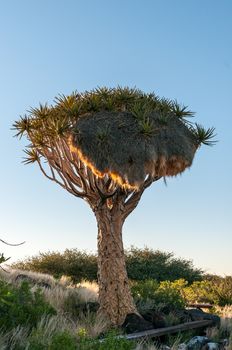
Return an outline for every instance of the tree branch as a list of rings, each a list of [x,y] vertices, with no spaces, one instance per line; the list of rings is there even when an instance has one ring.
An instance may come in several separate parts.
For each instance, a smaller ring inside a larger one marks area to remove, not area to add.
[[[69,187],[70,183],[69,185],[65,182],[63,182],[63,183],[56,178],[55,173],[51,165],[50,164],[51,175],[48,175],[44,169],[42,165],[40,160],[37,160],[38,163],[41,171],[44,175],[46,177],[50,180],[55,182],[72,194],[77,197],[84,198],[90,197],[86,193],[82,193],[77,190],[72,186]]]
[[[123,216],[124,221],[130,213],[135,209],[139,202],[143,193],[147,187],[149,187],[154,181],[158,181],[160,178],[161,177],[156,177],[154,178],[149,175],[145,181],[141,189],[138,190],[140,191],[134,191],[129,193],[129,194],[127,195],[131,197],[125,202]]]

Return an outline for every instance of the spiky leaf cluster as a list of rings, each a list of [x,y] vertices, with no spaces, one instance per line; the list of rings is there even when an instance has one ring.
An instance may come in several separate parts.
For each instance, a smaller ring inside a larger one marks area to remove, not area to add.
[[[51,148],[56,140],[65,137],[72,131],[73,127],[78,119],[87,114],[102,111],[120,111],[132,113],[138,121],[138,126],[143,134],[148,136],[152,134],[153,126],[149,118],[150,114],[155,111],[160,114],[160,123],[164,125],[167,121],[169,117],[174,115],[186,124],[195,137],[198,145],[202,143],[206,145],[213,145],[214,128],[204,129],[203,127],[188,121],[184,118],[192,117],[194,113],[189,111],[187,107],[181,105],[176,101],[160,98],[153,93],[145,93],[138,89],[125,87],[109,88],[103,87],[81,93],[75,92],[68,96],[60,95],[55,98],[54,105],[50,106],[40,104],[38,108],[31,108],[27,114],[14,123],[13,127],[17,130],[16,136],[21,137],[26,134],[31,143],[29,147],[32,149],[26,151],[27,155],[24,163],[31,163],[38,160],[39,154],[43,148]]]
[[[192,131],[196,138],[199,144],[203,144],[208,146],[212,146],[218,141],[214,140],[215,134],[215,128],[213,127],[206,129],[202,126],[196,123],[194,127],[192,127]]]

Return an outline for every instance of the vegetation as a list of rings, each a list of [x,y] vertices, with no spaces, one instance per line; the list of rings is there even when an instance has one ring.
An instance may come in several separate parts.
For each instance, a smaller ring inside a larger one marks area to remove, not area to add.
[[[191,283],[194,281],[200,281],[203,277],[203,271],[194,267],[192,261],[184,259],[175,257],[173,253],[163,252],[147,248],[140,249],[133,247],[131,249],[125,252],[126,256],[126,263],[128,275],[131,280],[140,281],[149,279],[153,279],[158,281],[158,282],[167,280],[172,281],[182,278]]]
[[[66,276],[56,280],[51,276],[35,272],[20,270],[10,270],[6,272],[2,270],[0,274],[0,349],[22,350],[27,349],[35,350],[56,349],[108,350],[113,349],[130,350],[151,350],[155,348],[155,344],[141,343],[134,343],[115,336],[122,333],[121,328],[113,331],[107,321],[96,314],[98,295],[98,287],[96,282],[83,282],[75,284]],[[204,280],[190,283],[183,279],[172,281],[160,281],[153,280],[131,281],[131,290],[138,310],[143,314],[153,309],[162,315],[166,326],[177,324],[182,322],[178,315],[188,302],[210,301],[214,303],[214,312],[222,317],[221,328],[208,330],[208,334],[212,340],[218,341],[225,338],[230,339],[231,347],[232,319],[232,299],[229,294],[231,290],[231,275],[224,278],[216,276],[203,276]],[[165,339],[166,344],[176,349],[177,344],[187,340],[198,333],[184,333],[177,336],[170,336]],[[229,306],[218,306],[218,296],[225,285],[223,300],[227,300]],[[203,299],[208,295],[209,299]],[[105,341],[101,341],[104,336]]]
[[[221,277],[217,276],[211,276],[202,281],[195,282],[184,289],[185,296],[189,302],[210,303],[214,305],[222,306],[231,305],[232,303],[232,276]]]
[[[37,323],[43,315],[54,315],[56,312],[54,308],[53,308],[45,301],[41,291],[37,290],[33,293],[30,289],[28,283],[24,281],[21,285],[17,288],[5,282],[0,280],[0,328],[4,330],[8,330],[17,327],[21,325],[25,325],[31,328],[35,327]]]
[[[186,304],[186,301],[180,292],[180,283],[183,280],[173,282],[167,281],[163,281],[159,283],[154,280],[145,280],[147,281],[142,281],[135,283],[133,283],[132,288],[132,294],[134,298],[139,310],[146,311],[146,304],[150,308],[165,312],[167,314],[174,311],[183,309]]]
[[[167,280],[172,281],[183,278],[190,283],[197,281],[202,280],[203,276],[203,271],[194,267],[191,261],[175,257],[173,253],[167,253],[146,248],[144,249],[140,249],[132,247],[125,252],[126,266],[129,279],[136,281],[139,281],[153,279],[159,282]],[[92,281],[97,280],[97,256],[94,254],[83,252],[76,249],[66,249],[63,253],[55,252],[40,253],[40,254],[15,263],[11,265],[13,268],[50,274],[57,278],[61,277],[63,275],[69,276],[75,284],[76,283],[85,280]]]
[[[25,164],[37,163],[41,172],[49,179],[59,185],[73,195],[83,199],[89,204],[95,215],[98,226],[98,273],[100,313],[109,319],[113,325],[121,325],[128,314],[137,312],[130,290],[123,249],[122,234],[122,227],[127,217],[136,207],[144,191],[154,182],[165,176],[175,176],[191,166],[195,153],[201,144],[214,145],[214,128],[204,129],[201,125],[191,122],[185,118],[192,117],[193,113],[176,101],[160,98],[154,94],[147,94],[137,89],[117,87],[113,89],[105,88],[100,88],[82,93],[75,92],[69,96],[60,95],[53,106],[43,105],[31,109],[28,114],[14,123],[18,137],[26,136],[30,143],[26,150]]]

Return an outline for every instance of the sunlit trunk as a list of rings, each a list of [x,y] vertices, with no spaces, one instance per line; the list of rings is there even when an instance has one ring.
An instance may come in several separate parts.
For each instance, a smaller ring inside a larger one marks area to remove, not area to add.
[[[126,270],[125,259],[122,238],[122,228],[123,224],[122,217],[120,210],[110,210],[105,204],[95,212],[98,225],[98,273],[100,313],[108,318],[113,325],[121,325],[124,321],[127,314],[137,312],[131,295],[128,278]]]

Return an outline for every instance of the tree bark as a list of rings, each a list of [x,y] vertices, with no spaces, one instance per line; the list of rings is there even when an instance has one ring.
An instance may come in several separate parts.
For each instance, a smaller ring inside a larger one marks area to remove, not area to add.
[[[99,294],[99,300],[100,306],[99,313],[103,315],[114,325],[121,325],[124,321],[127,314],[132,313],[137,313],[131,293],[126,269],[125,258],[122,239],[122,228],[124,220],[119,206],[114,205],[111,209],[105,204],[98,208],[95,212],[98,225],[98,272]]]

